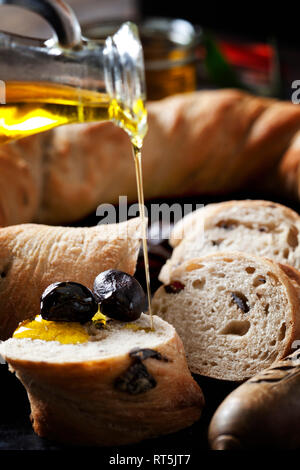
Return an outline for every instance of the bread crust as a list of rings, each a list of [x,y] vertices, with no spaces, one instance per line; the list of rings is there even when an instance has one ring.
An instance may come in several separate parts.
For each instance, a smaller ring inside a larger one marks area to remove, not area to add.
[[[40,307],[40,297],[45,288],[51,283],[68,280],[82,283],[91,289],[95,278],[101,271],[113,268],[134,274],[140,246],[142,225],[141,219],[137,218],[120,224],[103,225],[92,227],[53,227],[40,224],[21,224],[0,229],[0,303],[1,307],[0,322],[0,339],[6,339],[12,334],[20,321],[38,315]]]
[[[26,388],[31,406],[31,414],[34,430],[39,436],[66,443],[93,446],[112,446],[133,443],[146,439],[177,431],[192,424],[199,419],[204,403],[203,395],[200,388],[193,379],[188,369],[181,340],[173,328],[173,333],[169,340],[164,340],[155,348],[166,360],[161,361],[154,358],[148,358],[144,362],[150,374],[155,378],[157,385],[144,393],[133,395],[119,390],[114,387],[115,380],[126,371],[133,361],[128,354],[84,362],[61,363],[30,361],[6,356],[4,346],[1,351],[9,364],[10,370],[13,371]]]

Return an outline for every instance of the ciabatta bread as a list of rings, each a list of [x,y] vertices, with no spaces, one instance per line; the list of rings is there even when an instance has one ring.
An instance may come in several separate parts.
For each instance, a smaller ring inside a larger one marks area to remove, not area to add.
[[[174,325],[184,344],[190,369],[195,373],[225,380],[240,381],[252,376],[275,361],[289,353],[293,341],[300,338],[300,318],[299,273],[294,268],[281,266],[271,260],[244,253],[229,252],[209,255],[187,261],[172,272],[169,284],[160,287],[153,297],[153,312]]]
[[[23,224],[0,229],[0,339],[5,339],[10,336],[20,321],[38,314],[40,307],[40,295],[50,283],[69,280],[81,283],[91,288],[95,278],[100,272],[112,268],[134,274],[142,236],[142,224],[141,219],[137,218],[120,224],[103,225],[92,227],[54,227],[38,224]]]
[[[174,249],[171,257],[163,267],[160,274],[160,280],[167,284],[171,270],[186,260],[215,252],[236,251],[246,252],[273,259],[281,263],[291,265],[300,270],[300,215],[286,206],[269,201],[259,200],[234,200],[208,205],[203,208],[193,212],[176,224],[172,233],[170,242]]]
[[[77,344],[61,344],[56,341],[49,341],[13,338],[2,343],[0,352],[9,364],[10,369],[26,387],[31,407],[31,416],[35,432],[39,435],[56,441],[82,445],[106,446],[127,444],[177,431],[192,424],[199,419],[204,402],[201,390],[189,372],[182,343],[172,326],[154,316],[155,332],[148,331],[150,325],[149,316],[142,314],[141,318],[134,323],[135,327],[116,321],[109,322],[106,328],[99,330],[89,327],[89,342]]]
[[[149,130],[146,136],[143,149],[143,170],[145,199],[187,195],[228,193],[249,186],[251,181],[258,181],[265,186],[267,176],[271,174],[290,147],[300,128],[300,108],[291,103],[255,96],[238,90],[224,89],[180,94],[147,104]],[[0,205],[0,225],[34,221],[55,224],[68,223],[79,220],[94,211],[100,203],[117,203],[120,195],[128,195],[128,201],[135,202],[137,198],[135,174],[129,139],[125,132],[109,122],[67,125],[29,138],[21,144],[14,142],[1,147],[0,158],[0,187],[5,189]],[[287,163],[282,172],[282,179],[297,179],[298,165],[296,160],[295,165]]]

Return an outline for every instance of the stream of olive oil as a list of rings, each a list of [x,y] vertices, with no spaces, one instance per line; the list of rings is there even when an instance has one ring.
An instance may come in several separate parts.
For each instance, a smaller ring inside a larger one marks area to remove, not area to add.
[[[135,165],[136,176],[138,196],[139,209],[143,227],[142,239],[144,260],[146,283],[148,304],[151,326],[151,330],[154,330],[153,318],[152,314],[151,303],[150,273],[149,266],[148,252],[147,245],[147,231],[145,222],[144,197],[142,171],[141,147],[138,147],[135,142],[132,143],[133,149],[133,153]]]
[[[6,82],[6,103],[0,105],[0,144],[45,131],[64,124],[111,120],[127,132],[132,144],[136,175],[138,200],[143,229],[142,239],[148,302],[151,325],[151,329],[154,329],[151,305],[151,296],[149,266],[145,220],[141,156],[143,140],[147,130],[147,113],[142,99],[137,99],[131,109],[116,100],[110,100],[107,94],[99,92],[80,89],[73,87],[48,83],[28,82]]]

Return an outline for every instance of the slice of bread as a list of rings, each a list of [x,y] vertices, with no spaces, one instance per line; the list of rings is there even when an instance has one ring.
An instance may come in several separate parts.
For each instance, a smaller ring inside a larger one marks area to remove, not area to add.
[[[294,268],[282,266],[273,261],[249,254],[234,252],[213,254],[187,261],[172,272],[169,284],[160,287],[153,297],[153,312],[174,325],[183,342],[191,372],[225,380],[240,381],[252,376],[275,361],[289,353],[293,341],[300,338],[300,315],[299,274]]]
[[[107,323],[107,327],[99,330],[92,326],[88,330],[90,336],[88,342],[77,344],[62,344],[56,341],[11,338],[0,345],[0,352],[8,363],[10,368],[26,388],[30,402],[34,430],[39,435],[56,441],[82,445],[105,446],[128,444],[165,434],[174,432],[190,425],[199,419],[204,402],[201,390],[189,372],[182,343],[173,327],[158,317],[154,317],[155,331],[149,331],[150,324],[149,315],[142,314],[141,318],[133,323],[126,324],[112,320]]]
[[[300,216],[295,212],[287,207],[273,202],[260,200],[242,200],[240,201],[229,201],[209,205],[190,214],[184,218],[175,226],[171,236],[170,243],[174,248],[172,255],[162,269],[159,277],[162,282],[167,283],[170,276],[170,272],[184,261],[196,257],[211,253],[229,251],[238,251],[251,253],[273,259],[281,263],[288,264],[300,270]]]

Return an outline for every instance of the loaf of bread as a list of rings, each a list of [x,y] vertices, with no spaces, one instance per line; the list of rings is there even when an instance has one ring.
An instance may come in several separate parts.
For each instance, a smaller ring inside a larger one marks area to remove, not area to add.
[[[70,344],[61,344],[56,341],[52,341],[12,338],[2,343],[0,353],[6,359],[10,368],[26,388],[31,406],[31,416],[35,432],[39,435],[59,442],[92,446],[109,446],[133,443],[146,439],[177,431],[190,425],[199,419],[204,401],[201,390],[189,372],[182,343],[173,327],[155,316],[154,319],[155,331],[149,331],[150,323],[148,315],[143,315],[132,325],[111,320],[104,329],[89,328],[89,339],[86,343]]]
[[[283,156],[288,152],[294,137],[300,129],[300,108],[294,104],[255,96],[236,90],[210,90],[172,96],[156,102],[147,103],[149,130],[144,142],[143,155],[144,188],[146,199],[171,196],[225,193],[244,188],[254,180],[259,181],[264,186],[269,175],[273,174]],[[63,126],[48,132],[2,146],[0,153],[0,187],[4,188],[0,202],[0,225],[34,221],[54,224],[69,223],[80,219],[95,210],[100,203],[117,203],[119,195],[127,195],[129,201],[136,201],[136,183],[131,149],[128,137],[124,131],[109,122]],[[282,170],[282,177],[294,180],[297,170],[290,171],[287,165]]]
[[[170,242],[174,249],[171,257],[163,267],[159,276],[162,282],[167,283],[170,275],[170,271],[186,260],[215,252],[236,251],[246,252],[273,259],[281,263],[291,265],[300,270],[300,217],[296,212],[285,206],[270,201],[254,200],[243,200],[237,201],[233,200],[209,205],[191,213],[176,224],[171,235]]]
[[[91,227],[55,227],[38,224],[21,224],[0,229],[0,339],[8,338],[17,326],[20,321],[36,315],[39,311],[41,294],[48,285],[54,282],[70,280],[81,283],[91,288],[95,277],[102,271],[112,268],[134,274],[142,236],[142,226],[141,219],[136,218],[120,224],[102,225]]]
[[[174,325],[183,342],[191,372],[223,380],[241,381],[252,376],[289,353],[293,341],[300,338],[300,275],[296,269],[280,265],[273,261],[249,254],[236,252],[220,252],[187,261],[172,271],[169,283],[160,287],[153,297],[153,312]]]
[[[209,427],[209,440],[212,449],[217,450],[284,449],[300,449],[300,356],[298,350],[280,361],[276,361],[271,367],[259,373],[239,387],[226,397],[215,413]]]

